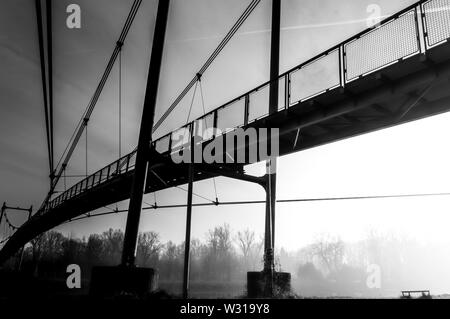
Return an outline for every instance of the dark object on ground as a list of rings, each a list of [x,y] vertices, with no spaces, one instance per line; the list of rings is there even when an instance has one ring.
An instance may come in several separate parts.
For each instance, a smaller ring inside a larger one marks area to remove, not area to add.
[[[106,267],[94,267],[92,273],[90,289],[89,293],[91,297],[98,298],[113,298],[136,299],[144,298],[146,296],[157,289],[158,276],[155,270],[151,268],[136,268],[118,266],[114,267]]]
[[[404,299],[412,299],[412,295],[416,294],[420,294],[421,295],[417,298],[420,299],[432,299],[432,297],[429,290],[413,290],[409,291],[403,291],[401,292],[402,294],[401,298]]]
[[[152,300],[164,300],[173,299],[174,297],[165,291],[163,290],[159,290],[149,293],[147,299]]]

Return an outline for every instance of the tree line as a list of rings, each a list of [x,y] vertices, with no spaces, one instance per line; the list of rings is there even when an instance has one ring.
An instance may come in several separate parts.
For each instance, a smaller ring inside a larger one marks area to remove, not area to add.
[[[396,295],[400,290],[412,288],[429,289],[443,285],[443,277],[436,274],[450,266],[450,261],[440,263],[436,263],[437,258],[444,255],[446,246],[438,247],[423,246],[413,240],[369,232],[365,239],[353,243],[345,242],[338,237],[325,234],[318,236],[312,243],[290,253],[283,248],[275,250],[276,270],[291,272],[294,292],[306,296],[371,296]],[[263,266],[263,237],[250,230],[232,231],[227,224],[215,227],[207,232],[203,240],[195,239],[191,240],[191,266],[190,279],[193,284],[200,283],[199,290],[207,286],[209,290],[224,290],[228,289],[234,293],[245,288],[247,271],[260,271]],[[83,279],[89,282],[92,266],[114,266],[120,263],[124,235],[121,229],[109,229],[101,233],[82,238],[64,235],[56,231],[49,231],[36,238],[24,249],[21,270],[45,278],[66,278],[66,267],[70,264],[77,264],[81,267]],[[158,271],[160,284],[172,292],[180,290],[182,280],[184,257],[184,243],[162,242],[158,232],[141,232],[138,237],[136,262],[137,266],[154,268]],[[368,278],[372,275],[379,275],[378,286],[368,285]],[[380,274],[371,274],[368,270],[370,265],[375,265],[380,269]],[[18,258],[10,262],[9,267],[16,268]]]

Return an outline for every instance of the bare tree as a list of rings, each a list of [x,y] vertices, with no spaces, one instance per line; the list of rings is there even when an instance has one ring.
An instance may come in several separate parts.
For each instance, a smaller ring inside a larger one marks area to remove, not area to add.
[[[53,260],[61,256],[63,249],[63,245],[64,237],[61,233],[54,231],[50,231],[40,235],[31,241],[32,256],[34,268],[34,274],[37,275],[38,273],[38,265],[40,261],[44,258]]]
[[[232,270],[231,268],[233,253],[233,249],[231,233],[229,225],[225,224],[225,225],[216,227],[208,232],[207,237],[207,242],[208,252],[205,257],[205,270],[211,277],[215,273],[217,277],[219,273],[223,280],[230,279]]]
[[[114,230],[111,228],[107,231],[103,232],[102,237],[104,244],[104,249],[105,257],[104,255],[105,260],[109,260],[109,264],[116,264],[120,261],[120,257],[122,249],[123,241],[124,236],[122,230]]]
[[[86,252],[85,250],[86,258],[86,259],[92,263],[92,264],[96,264],[101,262],[104,255],[104,246],[103,241],[101,236],[97,234],[91,234],[88,239],[86,246]]]
[[[158,261],[160,252],[162,247],[159,239],[159,235],[154,232],[145,232],[139,234],[138,238],[137,249],[137,262],[144,266],[149,266],[150,264],[154,264]]]
[[[214,229],[209,231],[207,240],[209,245],[213,252],[221,256],[226,255],[231,252],[232,248],[231,232],[229,225],[225,224],[223,226],[219,226],[214,228]]]
[[[333,237],[329,235],[323,235],[312,245],[314,253],[319,259],[321,263],[325,268],[326,272],[331,273],[331,272],[339,270],[343,263],[344,252],[345,248],[344,242],[338,237]]]
[[[240,231],[237,233],[236,240],[241,251],[244,257],[244,260],[247,260],[251,252],[251,250],[255,242],[255,233],[247,228],[243,231]]]
[[[44,233],[37,237],[31,241],[33,257],[37,261],[45,257],[50,258],[54,258],[58,256],[62,253],[62,245],[64,240],[64,236],[60,233],[55,231],[51,231]]]
[[[238,246],[243,256],[243,264],[244,270],[255,270],[259,266],[260,262],[259,258],[262,252],[263,240],[257,241],[255,237],[255,232],[248,229],[243,230],[245,231],[240,231],[237,233],[236,240]]]
[[[183,256],[184,252],[184,244],[177,245],[171,241],[169,241],[164,245],[160,263],[161,268],[160,269],[161,277],[163,277],[167,280],[174,281],[181,280]]]

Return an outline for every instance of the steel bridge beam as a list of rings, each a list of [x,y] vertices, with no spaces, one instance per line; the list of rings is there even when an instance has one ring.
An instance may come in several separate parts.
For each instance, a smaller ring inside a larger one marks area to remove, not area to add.
[[[139,136],[135,167],[130,198],[129,210],[127,219],[122,256],[122,265],[127,266],[134,266],[137,239],[141,212],[142,202],[146,180],[148,164],[148,144],[151,143],[154,118],[163,52],[170,0],[160,0],[158,3],[158,8],[154,32],[153,43],[145,96],[144,104]]]
[[[192,209],[193,192],[194,174],[195,176],[194,167],[194,152],[191,151],[191,163],[189,163],[188,174],[188,190],[187,205],[186,220],[185,243],[184,259],[183,282],[183,298],[186,299],[189,297],[189,288],[190,266],[190,251],[191,231]],[[193,149],[195,142],[191,135],[191,149]]]
[[[266,161],[267,169],[266,179],[267,178],[265,190],[266,194],[265,234],[264,247],[264,272],[266,276],[265,287],[265,295],[269,297],[273,296],[274,288],[274,253],[275,231],[275,217],[276,195],[276,174],[277,158],[272,158]],[[269,107],[269,114],[274,114],[278,112],[279,72],[280,38],[281,0],[272,0],[272,15],[271,38],[270,65]],[[271,139],[266,140],[270,143]]]
[[[261,186],[265,187],[266,183],[266,179],[263,177],[254,176],[246,174],[242,172],[235,171],[222,166],[210,165],[198,164],[200,165],[196,165],[197,170],[208,174],[226,177],[233,179],[244,181],[261,185]]]

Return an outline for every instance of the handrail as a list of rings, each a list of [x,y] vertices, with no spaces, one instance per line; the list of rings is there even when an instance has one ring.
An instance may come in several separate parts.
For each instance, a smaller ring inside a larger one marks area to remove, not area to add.
[[[279,81],[283,78],[288,78],[292,73],[305,67],[326,56],[335,51],[339,50],[345,58],[345,45],[361,38],[365,35],[370,33],[380,28],[397,19],[406,13],[413,12],[417,22],[420,17],[422,23],[426,17],[422,14],[419,18],[417,11],[418,6],[422,9],[422,5],[436,0],[421,0],[408,6],[383,20],[377,24],[362,31],[354,35],[309,59],[299,64],[279,75],[279,77],[273,81]],[[172,133],[177,131],[207,117],[215,114],[220,110],[259,91],[261,89],[273,82],[269,80],[256,87],[223,104],[216,108],[206,113],[198,118],[179,128],[162,136],[154,141],[153,144],[155,144],[159,141],[172,135]],[[345,76],[341,76],[346,73],[345,59],[340,57],[339,62],[339,80],[344,78],[344,82],[341,81],[340,86],[343,87],[347,82]],[[417,29],[416,30],[419,34],[420,27],[416,24]],[[418,47],[420,50],[420,40],[418,37]],[[422,37],[425,37],[422,31]],[[288,108],[290,104],[285,107]]]
[[[65,201],[73,198],[87,190],[102,183],[103,182],[107,181],[116,176],[120,173],[124,173],[128,172],[134,168],[134,164],[129,163],[136,154],[136,150],[130,153],[113,162],[94,173],[88,176],[71,187],[63,192],[58,196],[52,200],[41,210],[37,212],[34,216],[39,216],[51,209],[56,207]],[[116,168],[111,171],[110,169],[114,167]]]

